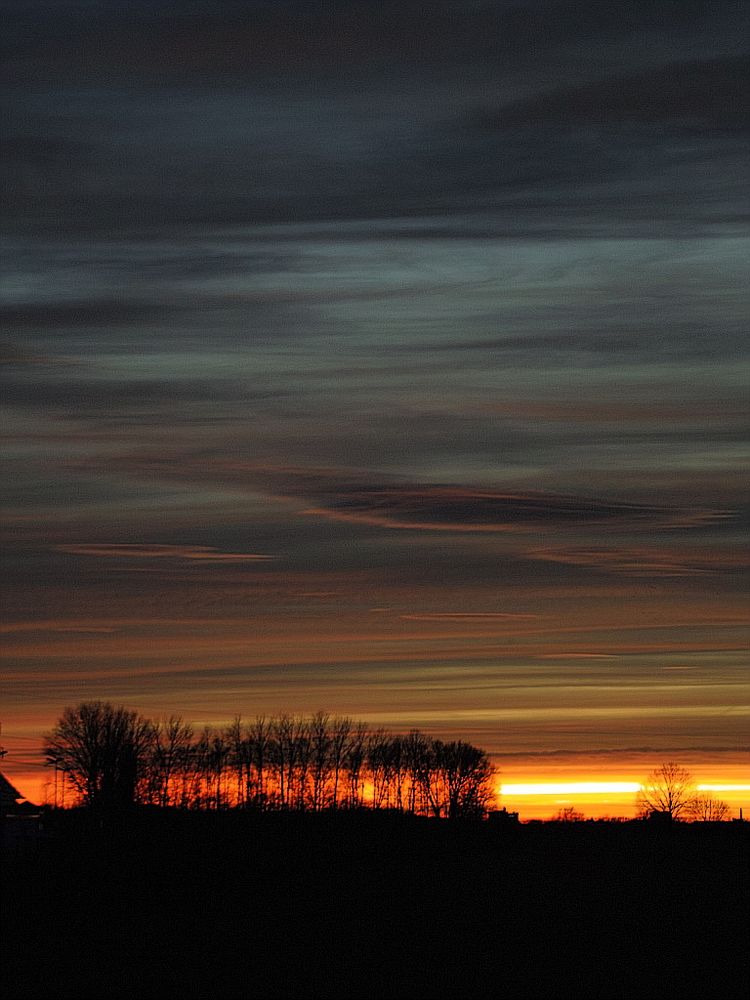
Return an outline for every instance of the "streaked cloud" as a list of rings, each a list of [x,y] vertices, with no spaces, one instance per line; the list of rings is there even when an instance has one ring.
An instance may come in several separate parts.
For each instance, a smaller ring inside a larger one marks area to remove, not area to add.
[[[114,559],[161,559],[195,561],[215,563],[232,562],[242,563],[249,562],[266,562],[275,559],[272,555],[253,553],[223,552],[209,546],[184,546],[168,544],[150,544],[117,543],[113,544],[90,544],[60,545],[56,547],[57,551],[75,555]]]
[[[746,81],[750,66],[748,58],[744,55],[727,58],[673,62],[638,74],[619,77],[606,76],[581,87],[570,87],[547,90],[531,98],[508,104],[497,113],[494,123],[501,127],[559,122],[570,128],[582,123],[605,124],[641,122],[657,124],[668,120],[673,129],[677,123],[686,122],[694,126],[704,123],[710,127],[730,130],[745,128],[749,109]],[[493,119],[486,118],[488,126]]]
[[[588,567],[630,576],[645,577],[687,577],[730,572],[738,573],[750,566],[750,558],[746,553],[728,548],[695,550],[689,547],[676,549],[635,547],[612,548],[608,547],[572,547],[549,549],[533,549],[528,554],[531,558],[577,566]]]
[[[734,782],[732,753],[746,746],[747,297],[745,23],[750,9],[735,2],[594,4],[554,0],[471,3],[366,0],[341,4],[279,3],[14,3],[3,12],[13,50],[7,62],[3,163],[3,467],[4,732],[22,718],[25,734],[48,729],[65,704],[97,696],[154,713],[223,722],[242,712],[327,710],[476,741],[517,768],[568,768],[625,781],[637,779],[649,753],[722,759],[702,780]]]
[[[587,755],[594,757],[630,757],[643,755],[653,757],[657,757],[664,752],[663,748],[656,746],[634,746],[587,748]],[[727,754],[735,756],[745,753],[750,753],[750,746],[743,747],[735,746],[691,745],[687,746],[675,746],[670,749],[675,754]],[[568,757],[576,755],[576,751],[568,749],[552,749],[541,751],[516,751],[500,752],[495,755],[501,758],[530,757],[536,758],[553,757]]]
[[[328,505],[306,509],[307,514],[400,529],[474,532],[530,532],[552,526],[557,527],[608,524],[636,530],[668,525],[681,515],[666,508],[629,503],[538,493],[506,493],[477,489],[433,486],[411,487],[392,486],[387,488],[355,489],[339,493]],[[721,513],[699,512],[709,520]]]
[[[399,615],[402,620],[413,621],[452,621],[469,624],[482,621],[495,622],[536,620],[539,616],[534,614],[520,613],[485,612],[434,612],[418,614],[416,613]]]

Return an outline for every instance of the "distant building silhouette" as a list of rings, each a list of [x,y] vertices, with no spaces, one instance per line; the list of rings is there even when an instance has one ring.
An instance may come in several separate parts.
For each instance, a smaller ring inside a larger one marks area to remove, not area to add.
[[[4,775],[0,772],[0,844],[5,847],[15,844],[22,840],[36,840],[41,832],[41,811],[39,807],[28,801],[24,797],[8,780]]]
[[[9,813],[17,813],[19,806],[19,802],[25,798],[8,780],[1,772],[0,774],[0,807],[3,817]]]
[[[673,821],[673,816],[669,811],[663,810],[652,810],[645,818],[648,823],[658,826],[669,826]]]
[[[498,810],[491,810],[488,814],[488,821],[494,826],[505,827],[519,825],[519,812],[510,812],[505,808]]]

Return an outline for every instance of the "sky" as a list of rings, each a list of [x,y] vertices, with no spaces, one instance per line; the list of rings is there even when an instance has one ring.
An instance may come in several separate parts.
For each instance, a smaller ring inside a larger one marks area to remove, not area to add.
[[[41,739],[67,705],[103,698],[155,717],[176,713],[199,725],[282,711],[344,714],[392,729],[467,739],[491,753],[503,783],[637,782],[665,759],[687,765],[703,783],[746,785],[719,796],[750,808],[747,644],[748,13],[741,2],[571,2],[208,2],[2,1],[5,29],[3,193],[3,659],[0,715],[5,772],[29,797],[42,797]],[[624,816],[635,797],[560,794],[502,800],[531,818],[567,805]]]

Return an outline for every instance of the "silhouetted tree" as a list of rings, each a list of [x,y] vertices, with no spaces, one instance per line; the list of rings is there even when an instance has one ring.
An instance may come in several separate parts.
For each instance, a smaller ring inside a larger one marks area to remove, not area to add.
[[[149,801],[164,807],[181,803],[184,796],[184,782],[180,782],[187,766],[193,735],[192,727],[177,716],[172,716],[155,724],[153,728],[151,750],[148,763],[149,785]]]
[[[235,802],[239,806],[245,806],[247,797],[250,778],[250,751],[240,716],[236,716],[232,723],[225,729],[225,737],[227,741],[229,752],[229,765],[234,777],[233,785]]]
[[[417,730],[412,730],[403,740],[405,764],[408,779],[407,810],[414,813],[420,813],[429,811],[429,797],[427,793],[429,782],[430,755],[428,742],[425,736]]]
[[[329,799],[332,770],[332,740],[329,715],[318,711],[309,722],[310,759],[310,804],[313,811],[318,811],[326,807],[329,803]]]
[[[390,779],[390,736],[381,728],[369,734],[367,742],[366,761],[368,776],[372,789],[372,797],[371,804],[374,809],[382,808],[386,802],[386,798]]]
[[[309,788],[312,750],[310,722],[303,718],[296,718],[294,733],[294,756],[295,762],[292,772],[290,787],[293,791],[293,807],[301,811],[305,810],[309,802]]]
[[[283,808],[300,808],[304,802],[303,786],[309,760],[309,747],[304,720],[300,717],[284,714],[272,720],[271,762],[275,773],[276,785],[278,792],[278,804]]]
[[[572,806],[560,808],[553,818],[554,822],[564,822],[568,823],[575,822],[580,822],[584,821],[585,817],[583,813],[577,810]]]
[[[429,796],[434,813],[452,818],[483,816],[494,795],[492,780],[494,772],[485,752],[463,741],[444,742],[437,740],[432,740],[429,771],[431,776]]]
[[[346,803],[349,807],[357,808],[363,804],[363,773],[367,752],[367,740],[368,732],[366,724],[358,722],[350,734],[345,755],[345,768],[347,780],[347,790]]]
[[[668,815],[673,820],[685,815],[696,792],[693,777],[689,771],[672,761],[663,764],[650,773],[642,785],[637,797],[637,803],[642,814],[662,813]]]
[[[45,737],[44,753],[47,763],[59,769],[85,805],[108,813],[135,803],[140,781],[145,777],[154,735],[154,725],[133,711],[104,702],[81,702],[77,707],[65,709],[53,731]]]
[[[136,801],[155,805],[200,809],[243,808],[313,810],[363,807],[366,788],[369,806],[451,818],[483,815],[494,795],[493,770],[485,753],[463,741],[444,743],[412,730],[406,737],[319,712],[309,718],[284,714],[245,725],[238,715],[226,728],[204,727],[199,736],[177,715],[154,724],[132,712],[96,701],[67,709],[47,743],[47,761],[58,766],[85,803],[112,806]]]
[[[267,801],[266,773],[272,753],[272,723],[266,720],[265,716],[258,716],[253,723],[249,725],[246,731],[246,737],[249,747],[252,764],[252,771],[249,803],[259,808],[265,808]]]
[[[338,807],[342,773],[345,771],[347,759],[352,743],[352,721],[348,718],[337,718],[332,721],[330,746],[331,756],[332,781],[331,804],[334,809]]]
[[[229,804],[225,792],[225,785],[230,755],[230,746],[226,738],[226,734],[222,732],[212,732],[210,737],[209,752],[210,771],[214,797],[214,804],[217,809],[223,808]]]
[[[724,821],[728,816],[730,811],[727,803],[721,800],[715,798],[711,795],[706,793],[696,795],[690,802],[687,809],[687,814],[693,821],[714,822]]]

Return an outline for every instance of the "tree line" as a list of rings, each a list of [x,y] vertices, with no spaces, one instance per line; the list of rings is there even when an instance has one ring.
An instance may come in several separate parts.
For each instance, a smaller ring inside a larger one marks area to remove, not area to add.
[[[312,812],[340,809],[386,809],[445,818],[483,817],[495,798],[494,770],[486,752],[464,741],[443,742],[412,729],[406,736],[368,727],[367,723],[319,712],[309,717],[287,714],[260,716],[246,723],[238,716],[228,727],[204,727],[198,731],[177,715],[155,722],[125,708],[97,701],[66,708],[53,731],[46,736],[44,752],[47,764],[55,768],[81,804],[106,812],[137,804],[188,809],[223,809],[288,810]]]

